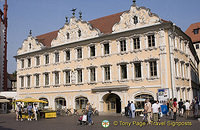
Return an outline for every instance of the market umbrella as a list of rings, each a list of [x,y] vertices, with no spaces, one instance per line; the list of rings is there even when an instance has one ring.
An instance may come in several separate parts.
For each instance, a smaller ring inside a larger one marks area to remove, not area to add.
[[[24,98],[26,99],[20,99],[15,101],[18,102],[34,102],[45,103],[49,103],[45,101],[32,98]]]

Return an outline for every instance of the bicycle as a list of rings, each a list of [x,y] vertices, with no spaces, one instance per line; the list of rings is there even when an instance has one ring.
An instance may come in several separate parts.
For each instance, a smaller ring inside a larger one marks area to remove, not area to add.
[[[94,108],[92,108],[92,114],[95,116],[99,116],[99,113],[97,109],[96,111],[96,107]]]
[[[71,108],[69,109],[67,109],[66,114],[67,116],[71,116],[72,115]]]
[[[77,109],[74,109],[74,113],[73,114],[74,116],[78,116],[79,114]]]

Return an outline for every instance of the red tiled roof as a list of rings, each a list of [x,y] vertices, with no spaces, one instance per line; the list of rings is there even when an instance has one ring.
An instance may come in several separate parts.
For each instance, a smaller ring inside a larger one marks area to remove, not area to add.
[[[43,43],[43,45],[47,47],[51,47],[51,41],[57,37],[58,31],[59,30],[51,32],[41,35],[37,36],[36,35],[37,40],[42,43]]]
[[[193,43],[198,42],[200,42],[200,22],[198,23],[191,24],[185,32],[192,40]],[[193,30],[194,32],[194,29],[199,29],[199,33],[198,34],[194,34]]]

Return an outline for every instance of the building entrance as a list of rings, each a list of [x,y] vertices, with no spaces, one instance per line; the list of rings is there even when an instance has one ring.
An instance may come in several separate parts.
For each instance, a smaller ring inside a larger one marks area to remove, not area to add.
[[[119,96],[115,94],[111,93],[110,94],[106,94],[103,98],[104,104],[104,112],[117,113],[121,113],[121,100]]]

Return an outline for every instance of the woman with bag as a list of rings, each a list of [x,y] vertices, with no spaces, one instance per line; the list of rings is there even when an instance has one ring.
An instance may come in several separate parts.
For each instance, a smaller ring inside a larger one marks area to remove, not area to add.
[[[93,123],[91,116],[92,114],[92,107],[88,101],[86,108],[86,109],[88,113],[87,112],[88,120],[89,125],[92,125]]]
[[[176,120],[177,108],[177,102],[176,104],[177,99],[175,97],[174,99],[173,102],[174,100],[173,105],[173,120]]]

